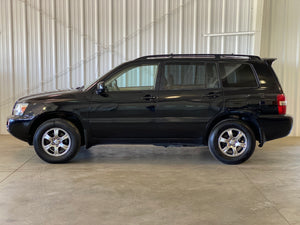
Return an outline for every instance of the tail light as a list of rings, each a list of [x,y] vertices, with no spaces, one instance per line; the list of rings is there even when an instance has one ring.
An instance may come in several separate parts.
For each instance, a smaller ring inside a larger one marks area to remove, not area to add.
[[[285,96],[284,94],[281,94],[277,95],[277,101],[278,113],[283,115],[286,114],[287,100],[286,102]]]

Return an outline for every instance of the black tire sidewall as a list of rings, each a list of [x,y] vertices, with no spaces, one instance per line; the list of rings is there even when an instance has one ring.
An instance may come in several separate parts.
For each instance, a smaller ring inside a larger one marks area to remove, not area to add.
[[[239,164],[249,159],[253,153],[255,148],[256,142],[255,137],[252,131],[247,124],[237,120],[228,120],[223,122],[219,123],[213,128],[209,137],[209,149],[213,156],[220,161],[226,164]],[[247,141],[248,142],[247,147],[244,152],[244,153],[236,157],[230,157],[223,154],[218,145],[218,139],[221,134],[224,130],[228,129],[231,128],[236,128],[242,131],[246,135]]]
[[[60,119],[51,119],[41,124],[37,129],[34,135],[33,143],[35,151],[40,158],[47,162],[52,163],[62,163],[66,162],[70,160],[75,156],[79,149],[80,145],[80,135],[78,129],[70,122],[66,120]],[[71,140],[71,144],[70,148],[67,153],[61,156],[52,156],[48,154],[43,150],[42,143],[42,137],[47,130],[48,130],[52,128],[60,128],[66,131],[69,135]]]

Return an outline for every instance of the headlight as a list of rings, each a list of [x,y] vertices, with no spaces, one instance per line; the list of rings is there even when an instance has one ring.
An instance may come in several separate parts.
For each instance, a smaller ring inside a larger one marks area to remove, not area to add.
[[[28,103],[19,103],[17,104],[16,104],[13,111],[13,115],[18,116],[22,116],[26,109],[28,105]]]

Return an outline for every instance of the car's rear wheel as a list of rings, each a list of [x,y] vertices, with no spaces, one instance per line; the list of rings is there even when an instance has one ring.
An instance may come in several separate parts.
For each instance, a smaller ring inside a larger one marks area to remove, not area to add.
[[[71,122],[61,119],[50,119],[40,125],[37,129],[35,133],[33,142],[35,150],[39,157],[45,161],[51,163],[61,163],[66,162],[70,160],[75,156],[78,151],[80,147],[80,134],[77,128]]]
[[[251,129],[246,124],[241,121],[237,120],[226,120],[217,124],[212,130],[209,137],[209,147],[210,151],[215,158],[222,162],[226,164],[239,164],[245,161],[250,158],[254,151],[256,142],[255,137]]]

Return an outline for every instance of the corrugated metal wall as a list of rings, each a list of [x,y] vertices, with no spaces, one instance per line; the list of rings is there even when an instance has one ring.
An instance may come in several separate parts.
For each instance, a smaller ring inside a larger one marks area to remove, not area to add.
[[[0,93],[0,133],[6,133],[5,123],[16,99],[25,95],[59,89],[72,88],[88,84],[115,66],[123,62],[143,55],[165,53],[234,53],[253,54],[259,52],[263,2],[259,0],[0,0],[0,78],[1,82]]]
[[[261,44],[261,55],[267,57],[274,57],[279,59],[273,63],[273,67],[281,83],[286,95],[288,103],[287,113],[292,115],[294,119],[293,129],[291,135],[296,136],[300,136],[300,101],[300,34],[300,0],[265,0],[263,24]]]

